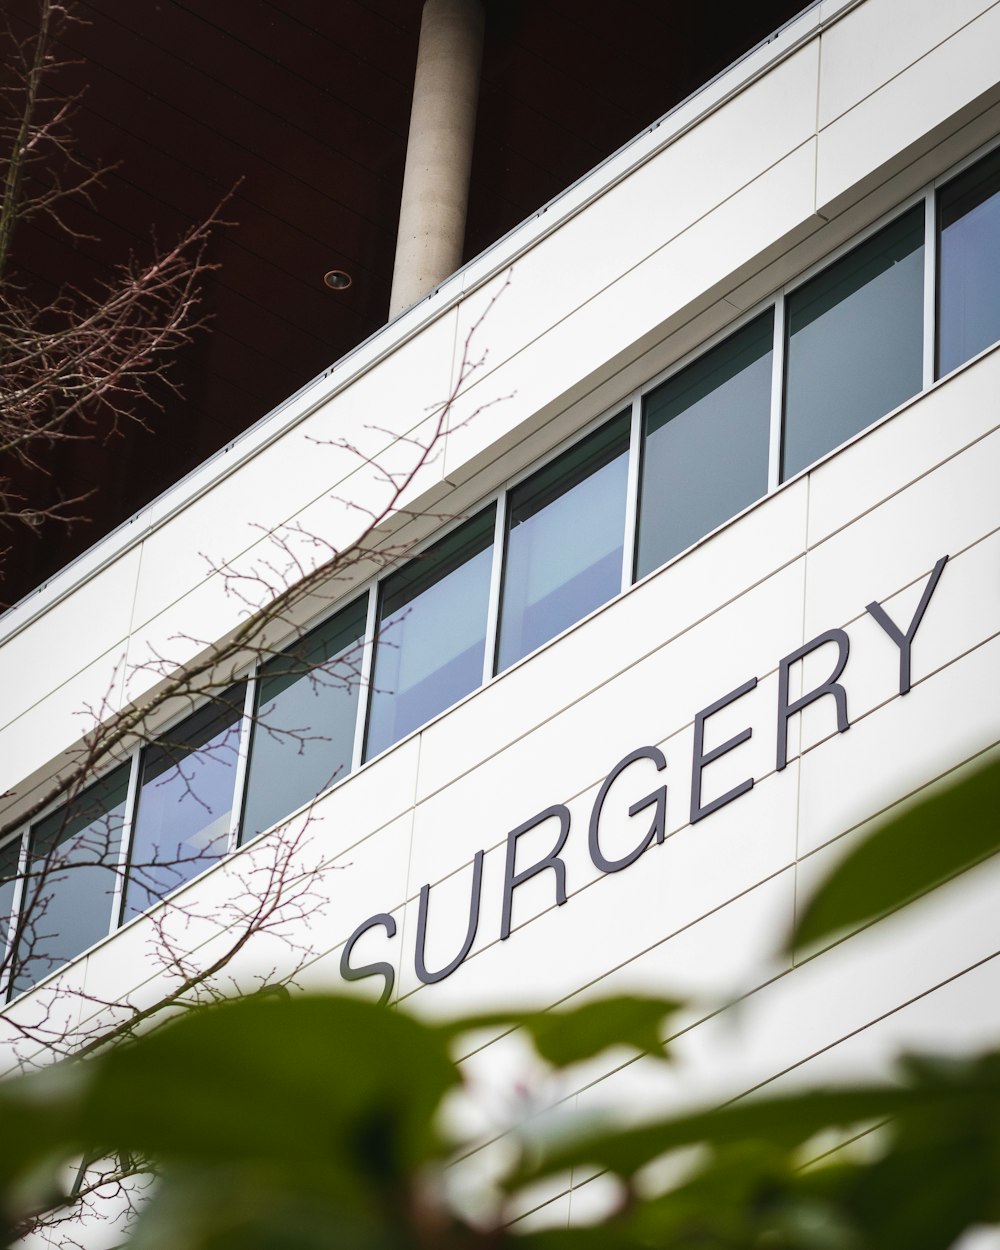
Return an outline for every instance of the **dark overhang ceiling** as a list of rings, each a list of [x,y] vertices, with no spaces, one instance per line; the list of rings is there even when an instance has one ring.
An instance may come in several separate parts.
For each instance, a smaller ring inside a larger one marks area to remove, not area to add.
[[[60,51],[75,63],[60,73],[60,90],[84,93],[74,126],[80,152],[92,163],[114,164],[89,209],[77,208],[71,224],[89,238],[71,240],[48,225],[24,230],[17,243],[22,276],[37,290],[94,283],[118,260],[148,247],[151,235],[168,242],[230,195],[223,214],[234,224],[215,231],[209,258],[219,266],[204,280],[203,307],[213,323],[177,360],[174,375],[183,395],[163,394],[164,409],[143,412],[146,429],[131,425],[116,435],[63,444],[51,454],[50,477],[23,481],[23,490],[40,502],[93,490],[73,528],[45,525],[36,537],[12,529],[0,601],[16,600],[385,323],[422,0],[79,0],[75,10],[83,22],[66,27]],[[800,10],[803,0],[768,0],[730,8],[724,23],[717,6],[670,0],[620,0],[615,4],[566,0],[497,0],[489,5],[465,255],[474,256]],[[36,6],[32,0],[7,0],[19,30],[28,30]],[[323,287],[323,274],[334,267],[352,275],[351,287],[337,293]]]

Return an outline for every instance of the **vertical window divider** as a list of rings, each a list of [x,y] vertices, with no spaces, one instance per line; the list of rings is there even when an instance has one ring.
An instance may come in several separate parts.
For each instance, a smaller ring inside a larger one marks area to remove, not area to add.
[[[488,684],[495,672],[504,556],[509,493],[505,488],[497,495],[493,547],[493,554],[487,611],[482,684]]]
[[[368,600],[357,705],[357,716],[352,754],[351,771],[355,771],[363,764],[365,740],[370,701],[369,695],[374,656],[379,582],[376,578],[368,590]]]
[[[934,383],[936,371],[937,319],[936,313],[937,297],[937,246],[936,195],[934,183],[927,190],[924,197],[925,211],[923,306],[923,362],[922,389],[926,390]]]
[[[786,296],[783,288],[775,298],[773,321],[772,371],[771,382],[769,448],[767,492],[771,493],[780,485],[784,378],[785,324],[785,312]]]
[[[115,876],[115,883],[111,909],[109,933],[113,933],[121,925],[124,905],[126,883],[131,850],[131,844],[135,821],[142,747],[138,745],[132,753],[125,806],[125,811],[121,834],[118,861]]]
[[[232,853],[239,847],[239,835],[243,814],[254,708],[258,678],[259,660],[254,660],[247,677],[243,710],[240,725],[240,733],[234,785],[232,814],[228,842],[228,854]]]
[[[9,998],[16,940],[21,911],[23,904],[28,866],[28,850],[30,831],[30,823],[23,826],[16,838],[19,843],[15,885],[12,898],[10,921],[6,942],[0,952],[0,960],[3,966],[0,975],[0,1003],[6,1002]]]
[[[642,422],[642,390],[638,389],[632,396],[628,471],[627,475],[622,570],[620,590],[624,592],[632,585],[635,578],[639,493]]]

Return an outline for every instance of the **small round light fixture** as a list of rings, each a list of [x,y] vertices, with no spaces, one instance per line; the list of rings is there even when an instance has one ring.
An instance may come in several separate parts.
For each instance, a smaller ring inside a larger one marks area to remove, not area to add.
[[[324,285],[329,289],[336,291],[344,290],[351,286],[352,280],[350,275],[342,270],[334,269],[324,274],[323,281]]]

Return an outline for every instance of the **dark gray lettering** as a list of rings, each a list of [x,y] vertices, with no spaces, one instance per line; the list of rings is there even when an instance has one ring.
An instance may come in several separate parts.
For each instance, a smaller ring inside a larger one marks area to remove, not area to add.
[[[752,729],[747,727],[725,742],[707,752],[704,751],[704,723],[712,716],[756,688],[758,679],[754,677],[697,713],[694,723],[694,738],[691,781],[690,822],[693,824],[753,788],[754,778],[746,778],[728,791],[703,806],[701,802],[702,773],[705,767],[752,737]]]
[[[353,982],[372,975],[382,975],[385,983],[379,1000],[383,1005],[390,999],[396,975],[393,966],[387,962],[375,962],[356,968],[350,965],[350,957],[356,943],[364,933],[378,926],[384,927],[389,938],[395,937],[396,931],[396,921],[389,913],[380,913],[369,918],[356,928],[347,941],[340,957],[340,975],[346,981]]]
[[[779,772],[787,766],[787,726],[789,718],[822,697],[829,695],[834,698],[837,712],[838,732],[844,732],[850,728],[847,710],[846,692],[838,680],[842,674],[849,658],[850,639],[843,629],[831,629],[819,635],[781,660],[779,667],[777,746],[776,768]],[[831,675],[821,684],[792,702],[788,703],[788,683],[790,666],[828,643],[834,643],[838,648],[838,660]]]
[[[424,984],[432,984],[444,979],[457,969],[469,953],[477,932],[480,907],[482,868],[484,852],[478,849],[473,860],[473,874],[467,930],[461,949],[454,959],[443,968],[434,972],[427,969],[424,957],[430,885],[426,883],[420,890],[415,956],[415,970],[418,977]]]
[[[592,811],[589,828],[589,848],[592,861],[599,870],[608,873],[621,870],[635,861],[654,840],[661,845],[665,837],[666,786],[661,786],[629,807],[628,813],[631,818],[655,804],[652,824],[642,840],[631,852],[619,859],[608,859],[600,848],[600,822],[605,801],[611,787],[620,775],[633,763],[641,759],[650,759],[661,773],[666,768],[666,760],[662,752],[654,746],[636,748],[620,761],[609,773],[598,794]]]
[[[556,901],[561,907],[566,901],[566,879],[565,864],[558,857],[567,839],[570,826],[570,813],[562,803],[547,808],[509,833],[507,843],[502,916],[500,938],[506,941],[511,931],[512,897],[514,889],[546,869],[552,869],[556,878]],[[560,832],[553,849],[539,861],[515,874],[516,844],[520,836],[550,818],[557,818],[560,823]]]
[[[866,605],[866,610],[880,626],[899,649],[899,695],[905,695],[911,689],[911,646],[949,556],[945,555],[937,561],[931,573],[913,617],[907,630],[904,634],[886,612],[879,602],[874,601]]]

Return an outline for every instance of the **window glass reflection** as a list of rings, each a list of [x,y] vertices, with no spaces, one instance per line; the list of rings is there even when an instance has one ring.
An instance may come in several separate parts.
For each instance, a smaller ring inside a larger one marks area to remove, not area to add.
[[[644,397],[643,436],[636,574],[639,578],[673,557],[764,494],[767,488],[773,339],[773,313],[771,309]]]
[[[503,587],[496,670],[501,671],[578,620],[619,592],[621,584],[630,417],[627,411],[512,490],[509,499]]]
[[[374,756],[479,686],[482,682],[495,512],[491,507],[412,560],[383,583],[373,672],[365,758]]]
[[[126,763],[86,790],[79,798],[36,823],[31,830],[26,878],[11,981],[13,993],[23,991],[110,932],[130,771]]]
[[[7,973],[9,962],[8,945],[11,933],[21,841],[19,836],[0,847],[0,989],[7,984]]]
[[[367,600],[362,598],[262,666],[259,678],[241,840],[251,839],[318,795],[351,770]]]
[[[139,793],[130,855],[124,919],[132,918],[219,859],[228,849],[245,684],[241,682],[187,719],[143,752]]]
[[[1000,339],[1000,151],[996,151],[942,188],[938,201],[939,256],[938,293],[938,377],[945,374]]]
[[[791,476],[858,432],[919,391],[922,383],[923,277],[923,205],[918,205],[788,296],[786,307],[787,346],[782,478]]]

